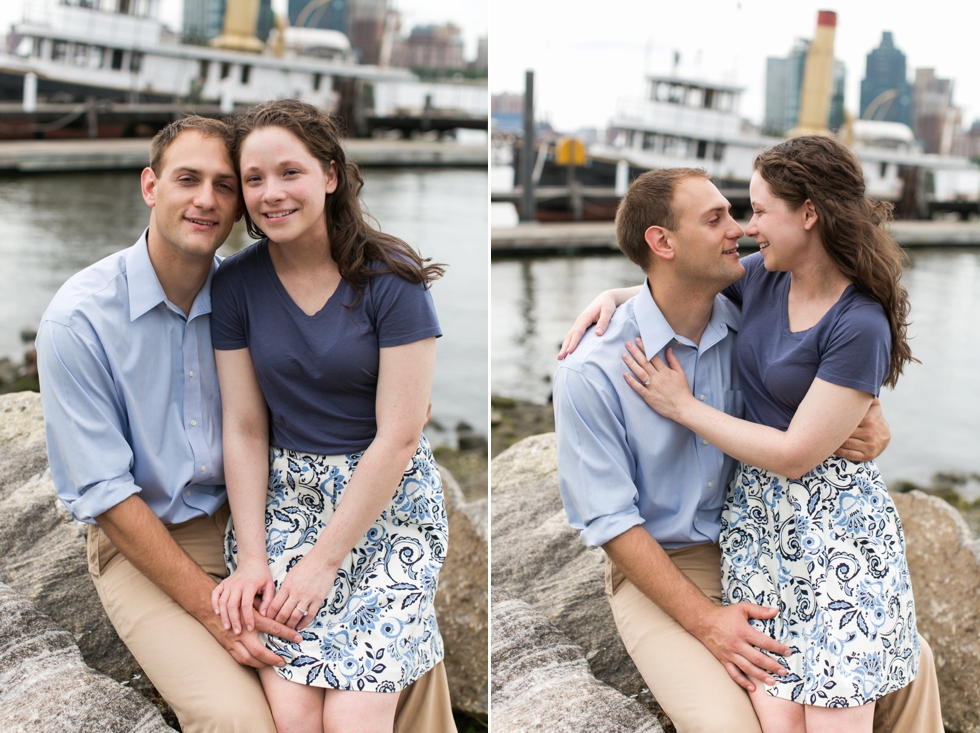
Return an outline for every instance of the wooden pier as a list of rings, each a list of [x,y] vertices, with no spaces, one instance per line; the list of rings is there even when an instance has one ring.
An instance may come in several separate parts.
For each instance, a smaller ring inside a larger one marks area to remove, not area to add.
[[[550,255],[620,252],[616,242],[614,222],[539,223],[534,222],[507,228],[495,228],[491,230],[491,256],[498,257],[542,256]],[[900,221],[891,222],[891,233],[901,245],[911,248],[938,246],[957,246],[980,247],[980,221],[961,222],[941,221]],[[751,251],[757,249],[754,238],[744,237],[739,242],[740,248]],[[743,229],[747,222],[742,222]]]
[[[149,162],[150,139],[118,139],[34,140],[0,141],[0,172],[17,173],[143,169]],[[400,140],[350,139],[343,143],[348,156],[361,167],[383,166],[486,167],[488,162],[487,146],[436,142]]]

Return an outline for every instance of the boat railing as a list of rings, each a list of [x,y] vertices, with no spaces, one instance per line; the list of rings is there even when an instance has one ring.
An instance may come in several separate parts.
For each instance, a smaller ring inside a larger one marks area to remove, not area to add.
[[[139,49],[159,44],[161,24],[153,18],[67,5],[53,5],[42,0],[26,0],[23,11],[24,25],[43,28],[56,35],[61,35],[67,40],[96,44],[118,45],[123,43]]]

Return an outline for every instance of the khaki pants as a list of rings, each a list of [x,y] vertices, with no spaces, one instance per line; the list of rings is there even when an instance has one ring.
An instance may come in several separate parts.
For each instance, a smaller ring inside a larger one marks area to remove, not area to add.
[[[676,726],[678,733],[759,733],[760,727],[748,696],[729,676],[720,662],[694,637],[634,586],[608,558],[606,568],[606,588],[619,632],[626,648],[652,693]],[[876,701],[874,733],[943,733],[937,677],[931,649],[920,635],[921,655],[918,677],[909,685]],[[667,551],[672,560],[691,581],[716,604],[721,604],[720,552],[716,544]]]
[[[174,710],[185,733],[277,733],[258,677],[253,669],[239,665],[210,633],[195,619],[129,563],[97,525],[91,525],[88,534],[89,572],[111,623],[159,692]],[[440,664],[400,694],[394,728],[395,733],[456,733],[444,664]],[[229,513],[226,505],[212,518],[201,518],[167,528],[177,543],[209,574],[219,579],[226,575],[223,553],[223,536]]]

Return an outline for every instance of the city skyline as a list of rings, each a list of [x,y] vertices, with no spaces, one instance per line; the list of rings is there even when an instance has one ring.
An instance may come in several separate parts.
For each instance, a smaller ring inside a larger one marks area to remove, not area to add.
[[[645,73],[670,73],[675,52],[680,53],[679,73],[746,87],[740,106],[741,115],[760,125],[764,118],[766,58],[787,56],[797,38],[813,38],[819,9],[838,12],[834,56],[846,64],[845,109],[856,117],[867,54],[880,45],[883,31],[892,31],[896,46],[906,54],[910,82],[916,68],[933,67],[938,77],[954,79],[953,101],[962,109],[965,126],[980,118],[980,77],[971,73],[974,64],[971,55],[980,22],[980,5],[962,6],[950,0],[937,0],[924,12],[921,5],[902,0],[889,4],[887,13],[869,0],[853,0],[845,5],[810,0],[789,4],[768,0],[707,0],[696,5],[666,4],[656,6],[637,0],[621,0],[604,6],[605,14],[554,13],[540,0],[492,0],[493,48],[507,50],[506,54],[491,52],[490,92],[522,92],[525,70],[535,70],[537,116],[562,130],[605,126],[614,113],[618,99],[643,95]]]

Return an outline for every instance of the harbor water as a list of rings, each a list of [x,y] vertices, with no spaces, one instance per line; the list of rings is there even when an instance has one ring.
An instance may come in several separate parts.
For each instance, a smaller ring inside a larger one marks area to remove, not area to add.
[[[980,264],[980,249],[933,249],[912,251],[913,264],[904,277],[911,301],[910,345],[921,364],[909,364],[894,390],[884,389],[881,398],[892,433],[891,445],[877,460],[887,482],[905,480],[928,486],[935,472],[951,472],[973,477],[960,490],[966,500],[980,499],[980,454],[975,443],[980,431]],[[542,403],[549,399],[559,345],[576,315],[603,289],[638,284],[643,274],[622,255],[495,260],[492,265],[491,393]]]
[[[438,343],[438,358],[433,394],[433,428],[426,431],[433,443],[454,443],[456,423],[464,421],[481,433],[487,432],[487,301],[487,177],[484,169],[433,169],[366,169],[362,198],[383,231],[398,236],[435,261],[449,264],[445,276],[433,285],[432,292],[444,334]],[[0,179],[0,219],[4,224],[0,250],[0,354],[20,363],[26,347],[19,336],[22,329],[35,329],[48,302],[66,278],[95,261],[136,241],[149,221],[149,210],[141,198],[139,172],[109,172],[6,177]],[[227,256],[251,243],[243,227],[238,225],[220,253]]]

